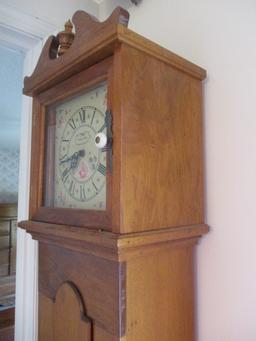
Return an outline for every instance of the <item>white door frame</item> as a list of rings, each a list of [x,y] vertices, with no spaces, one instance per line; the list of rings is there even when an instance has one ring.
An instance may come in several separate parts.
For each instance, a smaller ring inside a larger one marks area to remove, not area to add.
[[[37,286],[37,265],[38,261],[37,252],[37,242],[32,240],[31,236],[22,229],[18,228],[17,233],[17,246],[16,279],[16,298],[15,321],[15,341],[32,341],[37,340]],[[30,177],[31,134],[32,104],[32,99],[23,95],[22,104],[21,129],[20,154],[19,191],[18,192],[18,221],[24,220],[28,218],[29,191]],[[31,73],[32,67],[39,56],[42,45],[40,41],[37,46],[28,51],[25,57],[24,64],[24,74]]]
[[[18,228],[17,235],[17,247],[16,300],[15,323],[15,341],[33,341],[37,340],[37,336],[38,276],[38,247],[37,242],[32,240],[31,236],[23,230]],[[0,3],[0,42],[1,44],[23,52],[25,56],[24,61],[24,76],[31,74],[35,66],[41,51],[45,38],[56,31],[56,26],[32,16],[24,13],[17,9]],[[20,158],[18,206],[18,221],[24,220],[28,218],[29,191],[30,175],[31,133],[32,105],[31,99],[23,95],[22,102],[21,125]]]

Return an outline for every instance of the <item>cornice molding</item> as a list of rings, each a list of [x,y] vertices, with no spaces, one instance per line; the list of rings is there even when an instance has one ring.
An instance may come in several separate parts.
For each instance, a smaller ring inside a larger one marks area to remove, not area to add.
[[[26,13],[14,7],[1,3],[0,4],[0,40],[5,46],[17,48],[23,52],[33,47],[38,41],[43,39],[54,32],[57,28],[56,26],[42,19]]]
[[[0,41],[1,45],[18,53],[22,53],[22,54],[26,53],[29,49],[33,47],[37,42],[41,40],[22,33],[18,31],[14,30],[8,28],[3,26],[0,23]]]

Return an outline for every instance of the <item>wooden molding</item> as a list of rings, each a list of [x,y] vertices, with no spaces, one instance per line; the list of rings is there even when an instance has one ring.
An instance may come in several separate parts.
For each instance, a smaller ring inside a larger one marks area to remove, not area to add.
[[[71,227],[63,225],[58,225],[32,221],[21,221],[18,226],[27,230],[32,236],[36,240],[41,242],[64,247],[71,250],[93,254],[108,259],[119,261],[123,261],[135,256],[138,253],[150,251],[164,245],[168,246],[168,243],[196,242],[198,238],[205,234],[209,231],[209,227],[204,224],[195,225],[144,232],[124,234],[117,234],[100,230],[96,230],[84,228]]]
[[[33,74],[29,77],[25,77],[24,82],[24,94],[32,96],[39,93],[48,88],[98,62],[113,54],[115,40],[118,24],[128,25],[129,13],[120,7],[117,7],[106,21],[100,23],[93,17],[83,11],[77,11],[73,16],[72,20],[74,24],[76,33],[74,41],[72,45],[65,55],[57,58],[58,39],[54,36],[50,36],[47,41],[43,49],[37,65]],[[81,41],[86,42],[81,45]]]
[[[137,49],[142,51],[147,54],[156,58],[174,67],[179,70],[180,70],[197,79],[202,80],[206,78],[206,70],[192,63],[170,51],[166,49],[144,37],[128,29],[118,26],[118,38],[119,42],[124,43]]]

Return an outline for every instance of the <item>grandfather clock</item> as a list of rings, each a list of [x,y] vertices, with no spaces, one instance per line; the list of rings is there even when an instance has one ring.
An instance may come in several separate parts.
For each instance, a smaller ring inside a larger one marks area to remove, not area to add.
[[[72,17],[76,33],[72,33],[72,23],[68,21],[64,31],[48,39],[33,74],[24,80],[24,94],[33,97],[32,150],[29,221],[20,222],[19,226],[27,230],[39,244],[39,341],[195,341],[194,255],[195,246],[199,238],[208,231],[203,214],[202,103],[202,81],[207,74],[204,70],[128,29],[128,12],[118,7],[105,22],[99,23],[85,12],[79,11]]]

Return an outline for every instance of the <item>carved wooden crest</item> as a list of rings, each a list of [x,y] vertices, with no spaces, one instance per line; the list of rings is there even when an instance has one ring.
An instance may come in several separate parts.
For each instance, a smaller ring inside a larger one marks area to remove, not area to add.
[[[100,22],[89,14],[83,11],[77,11],[73,16],[72,20],[75,30],[75,35],[73,35],[70,23],[67,23],[65,31],[59,33],[57,37],[53,36],[49,37],[43,49],[36,67],[33,73],[30,77],[25,77],[24,82],[24,94],[32,96],[37,94],[80,71],[104,59],[113,54],[117,41],[118,26],[128,26],[129,13],[121,7],[117,7],[106,21]]]

